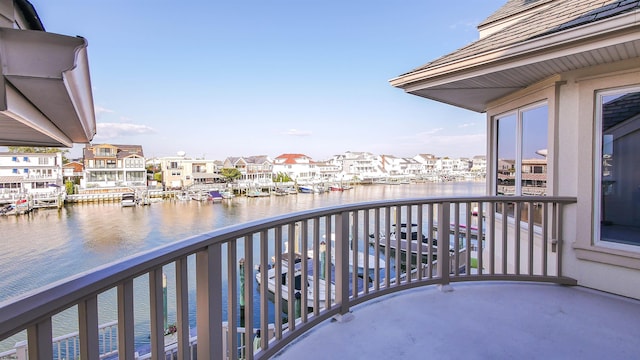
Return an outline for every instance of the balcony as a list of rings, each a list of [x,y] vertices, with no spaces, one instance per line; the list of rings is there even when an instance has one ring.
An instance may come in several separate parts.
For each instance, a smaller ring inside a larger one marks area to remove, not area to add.
[[[353,204],[300,212],[228,227],[185,239],[66,280],[0,305],[0,340],[26,329],[28,341],[24,348],[30,358],[98,359],[114,354],[127,359],[136,358],[134,304],[143,301],[150,314],[150,353],[138,357],[163,358],[167,353],[182,358],[266,359],[284,353],[283,358],[345,357],[366,358],[422,356],[433,351],[439,358],[465,355],[545,356],[605,353],[625,358],[637,353],[638,345],[632,337],[640,317],[640,303],[567,285],[576,285],[576,281],[563,275],[562,265],[564,208],[576,206],[574,197],[502,197],[411,199]],[[106,350],[99,319],[98,296],[113,289],[118,295],[117,342]],[[77,307],[79,331],[73,346],[61,351],[59,340],[52,340],[52,316],[70,307]],[[176,343],[165,344],[163,316],[163,272],[169,269],[175,272],[175,287]],[[424,236],[424,240],[406,241],[393,252],[396,225],[405,223],[407,239]],[[195,283],[195,328],[189,329],[189,282]],[[134,297],[134,279],[148,279],[149,298]],[[251,349],[257,330],[269,338]],[[246,329],[239,319],[255,319]],[[307,274],[307,281],[296,282],[297,274]]]

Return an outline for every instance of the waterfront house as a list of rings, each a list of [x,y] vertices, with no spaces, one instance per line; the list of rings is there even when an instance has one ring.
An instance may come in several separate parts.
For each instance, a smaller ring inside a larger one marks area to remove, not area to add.
[[[303,154],[282,154],[273,159],[273,166],[272,170],[274,174],[283,173],[289,176],[293,180],[302,183],[309,182],[317,179],[319,175],[314,162],[310,157]]]
[[[156,159],[161,169],[163,186],[167,189],[182,189],[194,186],[207,188],[216,186],[225,180],[220,174],[221,168],[219,162],[212,160],[188,158],[184,152],[180,152],[175,156],[164,157]]]
[[[81,161],[71,161],[70,162],[63,164],[62,167],[63,182],[70,181],[75,184],[79,184],[84,175],[84,167]]]
[[[533,1],[511,0],[478,26],[480,39],[458,50],[392,79],[391,84],[410,94],[487,114],[487,194],[498,194],[502,183],[508,180],[514,189],[509,194],[520,195],[526,193],[529,172],[525,165],[537,150],[546,153],[546,176],[536,181],[546,181],[546,195],[575,196],[579,205],[566,210],[563,225],[563,234],[567,241],[563,254],[563,273],[576,279],[580,285],[640,299],[640,209],[637,185],[640,181],[640,167],[635,159],[638,145],[640,112],[640,1],[623,1],[543,0]]]
[[[371,183],[386,176],[386,175],[382,170],[378,160],[377,156],[369,152],[360,152],[348,151],[343,154],[333,156],[333,158],[329,161],[341,167],[341,178],[346,179],[356,179],[362,183]]]
[[[255,184],[271,184],[274,175],[273,168],[273,162],[267,155],[259,155],[255,156],[243,157],[227,157],[223,163],[223,168],[236,168],[242,175],[240,179],[238,179],[238,183]]]
[[[477,173],[484,174],[486,171],[486,156],[484,155],[476,155],[471,159],[472,163],[471,170],[472,172]]]
[[[50,153],[24,153],[2,152],[0,155],[0,193],[5,195],[16,194],[57,193],[63,184],[62,157],[62,152]]]
[[[147,180],[145,162],[142,146],[138,145],[89,144],[83,149],[83,162],[85,175],[80,185],[81,191],[92,191],[96,190],[103,191],[120,191],[124,188],[133,187],[146,188],[146,182]]]

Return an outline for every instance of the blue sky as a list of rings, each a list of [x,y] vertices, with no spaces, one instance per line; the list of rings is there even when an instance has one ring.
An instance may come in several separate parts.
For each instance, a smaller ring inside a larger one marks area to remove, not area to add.
[[[87,37],[91,77],[98,129],[94,143],[141,144],[147,157],[174,155],[183,150],[188,156],[222,160],[229,156],[267,155],[275,157],[283,153],[303,153],[318,161],[346,151],[362,151],[408,157],[421,153],[431,153],[440,156],[471,156],[485,153],[485,116],[413,96],[389,85],[388,80],[461,47],[477,39],[476,25],[501,6],[506,0],[466,0],[463,5],[436,0],[296,0],[169,1],[165,0],[31,0],[48,32]],[[80,145],[71,150],[71,156],[80,156]]]

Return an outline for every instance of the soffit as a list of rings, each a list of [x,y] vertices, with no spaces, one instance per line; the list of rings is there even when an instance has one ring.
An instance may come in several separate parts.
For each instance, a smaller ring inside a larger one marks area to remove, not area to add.
[[[639,10],[629,11],[630,7],[640,9],[640,0],[608,1],[604,2],[567,0],[560,1],[549,10],[545,11],[505,30],[482,39],[456,52],[436,60],[390,81],[394,85],[412,94],[479,112],[484,112],[489,102],[557,74],[586,67],[640,57],[640,41],[638,16]],[[612,5],[625,9],[620,16],[612,16]],[[601,16],[601,22],[593,19],[597,16]],[[574,6],[573,12],[569,11]]]

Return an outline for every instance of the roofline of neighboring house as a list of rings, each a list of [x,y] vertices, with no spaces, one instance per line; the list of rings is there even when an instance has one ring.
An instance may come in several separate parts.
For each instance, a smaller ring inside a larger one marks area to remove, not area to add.
[[[15,0],[15,4],[25,16],[25,19],[29,25],[30,29],[33,30],[46,31],[43,24],[36,11],[33,5],[29,1],[25,0]]]
[[[636,10],[588,24],[528,40],[466,58],[419,70],[389,80],[392,86],[401,88],[408,92],[439,85],[480,75],[538,62],[558,57],[566,53],[567,55],[615,44],[620,42],[620,35],[626,36],[631,40],[637,40],[637,29],[640,25],[638,18],[640,11]]]

